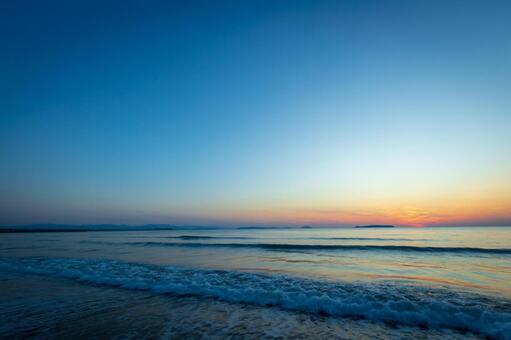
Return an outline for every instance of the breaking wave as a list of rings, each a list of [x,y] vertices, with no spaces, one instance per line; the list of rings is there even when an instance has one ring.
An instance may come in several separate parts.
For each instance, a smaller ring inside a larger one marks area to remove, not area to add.
[[[486,296],[444,288],[431,288],[394,282],[374,283],[349,283],[308,279],[279,275],[275,276],[235,271],[192,269],[179,267],[148,265],[105,260],[39,258],[0,258],[0,270],[16,272],[38,274],[69,279],[81,282],[128,289],[145,290],[163,294],[190,295],[206,298],[213,298],[235,303],[247,303],[265,306],[276,306],[284,309],[340,317],[362,318],[394,324],[432,328],[446,328],[472,332],[495,338],[509,338],[511,333],[511,301],[500,297]]]

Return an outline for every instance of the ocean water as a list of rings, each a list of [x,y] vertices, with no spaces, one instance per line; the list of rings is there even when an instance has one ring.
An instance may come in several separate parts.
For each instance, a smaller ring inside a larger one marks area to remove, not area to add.
[[[511,227],[462,227],[456,228],[323,229],[188,229],[161,231],[76,232],[0,234],[0,338],[40,337],[203,338],[411,338],[482,338],[511,339]]]

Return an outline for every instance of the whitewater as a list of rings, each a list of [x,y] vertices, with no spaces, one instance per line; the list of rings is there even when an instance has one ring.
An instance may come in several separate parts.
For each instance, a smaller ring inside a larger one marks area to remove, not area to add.
[[[43,337],[52,334],[76,336],[77,329],[70,330],[63,326],[71,322],[59,313],[62,323],[52,324],[52,310],[72,308],[72,314],[92,313],[116,320],[122,316],[117,332],[127,337],[142,335],[132,326],[142,319],[153,326],[144,333],[163,338],[179,336],[196,337],[229,337],[230,332],[247,338],[296,336],[358,338],[361,334],[367,337],[424,338],[446,337],[511,339],[511,228],[467,228],[364,230],[343,229],[181,230],[8,234],[0,235],[0,290],[13,292],[0,298],[1,320],[23,320],[0,323],[0,337],[10,337],[25,334]],[[127,312],[123,304],[134,304],[145,311],[140,315]],[[94,329],[81,329],[79,334],[94,335]],[[62,292],[58,297],[51,297],[54,291]],[[212,317],[212,310],[218,310],[218,316]],[[101,302],[91,296],[102,296]]]

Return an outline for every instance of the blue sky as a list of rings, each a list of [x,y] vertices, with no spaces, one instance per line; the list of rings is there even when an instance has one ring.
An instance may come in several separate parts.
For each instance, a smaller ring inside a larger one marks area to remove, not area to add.
[[[511,4],[506,1],[21,1],[0,4],[1,65],[0,136],[0,223],[135,223],[224,224],[297,224],[340,225],[358,222],[389,222],[405,224],[501,224],[511,220],[511,133],[510,97],[511,89]]]

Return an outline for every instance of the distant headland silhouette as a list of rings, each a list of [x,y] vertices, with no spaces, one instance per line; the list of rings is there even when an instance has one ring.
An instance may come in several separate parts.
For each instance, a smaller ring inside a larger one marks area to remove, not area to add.
[[[354,226],[354,228],[395,228],[395,226],[391,225],[360,225],[358,226]]]

